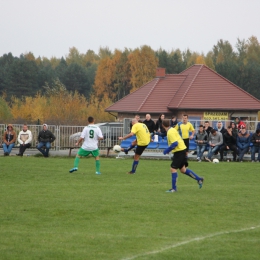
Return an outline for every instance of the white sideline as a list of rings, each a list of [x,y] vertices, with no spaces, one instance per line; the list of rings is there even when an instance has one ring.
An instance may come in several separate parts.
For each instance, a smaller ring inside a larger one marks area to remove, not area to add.
[[[226,231],[216,233],[207,235],[207,236],[202,237],[198,237],[172,245],[158,250],[152,251],[145,253],[133,256],[126,258],[121,259],[123,260],[131,260],[136,258],[139,257],[155,254],[162,252],[166,250],[178,247],[195,241],[198,241],[214,237],[226,234],[228,234],[242,232],[258,228],[260,227],[260,225],[258,225],[258,226],[241,229],[240,230]]]

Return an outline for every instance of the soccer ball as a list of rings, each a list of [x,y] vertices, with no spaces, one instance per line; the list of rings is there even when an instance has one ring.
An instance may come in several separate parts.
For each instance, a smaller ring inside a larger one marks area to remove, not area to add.
[[[219,161],[216,157],[214,160],[213,158],[213,163],[219,163]]]
[[[113,151],[117,153],[120,153],[121,151],[121,146],[120,145],[116,145],[113,147]]]

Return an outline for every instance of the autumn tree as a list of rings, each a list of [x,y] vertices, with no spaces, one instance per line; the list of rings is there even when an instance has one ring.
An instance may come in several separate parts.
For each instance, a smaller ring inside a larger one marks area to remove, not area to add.
[[[107,56],[100,60],[95,79],[94,92],[100,101],[105,96],[114,102],[125,96],[125,95],[129,93],[132,86],[130,82],[131,78],[130,64],[128,62],[128,58],[129,52],[127,48],[123,52],[119,50],[115,50],[112,56]]]
[[[3,123],[10,122],[10,121],[13,117],[11,111],[11,110],[6,100],[5,101],[5,96],[1,96],[3,97],[0,97],[0,122]]]
[[[104,97],[105,96],[111,99],[112,97],[112,92],[114,77],[115,65],[111,58],[107,56],[106,58],[101,59],[99,65],[97,69],[94,86],[94,92],[97,97],[101,101]]]
[[[74,47],[70,48],[69,49],[69,53],[66,58],[66,61],[68,65],[69,65],[73,63],[80,64],[78,65],[83,65],[83,55],[79,53],[78,49]]]
[[[131,92],[137,89],[154,78],[155,76],[156,69],[158,66],[158,59],[156,56],[154,51],[149,46],[145,45],[140,48],[134,50],[133,52],[128,55],[128,61],[130,65],[131,77],[131,84],[133,87],[131,91]]]

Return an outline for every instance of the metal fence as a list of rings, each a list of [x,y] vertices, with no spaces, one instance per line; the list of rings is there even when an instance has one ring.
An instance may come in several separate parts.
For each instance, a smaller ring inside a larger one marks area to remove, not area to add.
[[[58,125],[60,126],[52,125],[48,125],[48,129],[54,134],[56,138],[52,145],[52,149],[59,150],[67,149],[71,147],[75,147],[75,144],[79,138],[81,133],[85,126],[70,126]],[[99,148],[104,149],[108,147],[112,147],[116,144],[118,144],[118,137],[123,135],[123,127],[117,127],[99,126],[104,136],[104,140],[99,140]],[[32,140],[32,147],[36,147],[38,140],[38,134],[42,129],[42,125],[28,125],[28,129],[32,132],[33,139]],[[3,124],[0,124],[0,140],[2,145],[3,134],[7,128],[7,125]],[[16,133],[18,138],[18,133],[22,130],[23,124],[13,124],[13,128]]]
[[[76,126],[52,125],[48,125],[48,129],[56,136],[56,140],[52,144],[52,149],[59,150],[67,149],[70,147],[75,147],[75,144],[79,138],[82,131],[85,126]],[[99,126],[104,136],[104,140],[99,141],[99,148],[102,149],[108,148],[120,143],[118,139],[119,136],[123,136],[129,133],[129,127],[130,119],[125,119],[123,127],[119,127]],[[38,140],[38,134],[42,129],[42,125],[28,125],[28,129],[32,132],[33,138],[32,143],[32,147],[36,147]],[[255,132],[258,121],[245,121],[247,128],[251,133]],[[204,123],[204,121],[190,120],[194,127],[197,132],[199,125]],[[23,124],[13,124],[13,127],[16,132],[18,137],[19,132],[22,130]],[[2,138],[3,134],[7,127],[7,124],[0,124],[0,141]],[[223,125],[225,128],[230,124],[231,120],[225,121],[222,120]],[[218,121],[210,121],[210,126],[215,127]]]

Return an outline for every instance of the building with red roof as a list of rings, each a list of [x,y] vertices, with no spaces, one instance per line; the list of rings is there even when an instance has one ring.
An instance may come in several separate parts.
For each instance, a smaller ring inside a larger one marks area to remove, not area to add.
[[[140,87],[139,89],[123,98],[107,108],[105,111],[112,113],[117,111],[119,120],[126,118],[132,118],[135,114],[139,114],[143,119],[147,113],[151,114],[153,119],[158,118],[159,114],[163,113],[167,118],[171,118],[172,115],[176,115],[179,119],[184,114],[189,114],[189,119],[204,120],[229,120],[237,116],[245,118],[250,121],[257,120],[260,109],[260,100],[259,100],[208,67],[204,65],[196,64],[178,74],[165,74],[165,68],[158,68],[156,71],[156,78]]]

